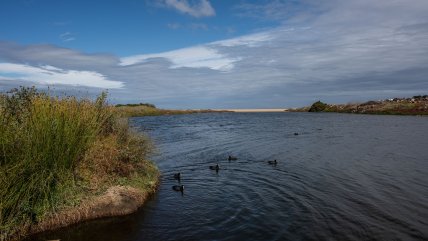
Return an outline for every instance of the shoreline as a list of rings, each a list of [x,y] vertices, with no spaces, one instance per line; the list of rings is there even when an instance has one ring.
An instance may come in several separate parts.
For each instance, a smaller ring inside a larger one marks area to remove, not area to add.
[[[282,112],[288,112],[288,109],[284,108],[280,109],[274,108],[270,108],[272,109],[212,109],[215,111],[222,112],[220,111],[228,112],[245,113],[265,113]]]
[[[67,207],[56,213],[49,214],[40,222],[34,225],[30,225],[24,226],[18,229],[15,237],[12,237],[11,240],[18,241],[46,231],[50,231],[87,221],[104,218],[113,217],[117,217],[127,215],[136,212],[139,208],[143,207],[147,200],[156,193],[160,183],[160,172],[157,172],[155,178],[152,182],[150,187],[146,189],[136,188],[129,185],[116,185],[109,187],[103,194],[84,199],[77,207]]]

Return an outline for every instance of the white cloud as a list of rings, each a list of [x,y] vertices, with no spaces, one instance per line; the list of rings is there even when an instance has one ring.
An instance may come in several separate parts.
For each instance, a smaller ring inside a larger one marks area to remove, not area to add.
[[[266,44],[275,38],[272,31],[264,32],[255,34],[247,35],[241,37],[218,41],[203,45],[180,49],[167,52],[151,54],[145,54],[126,57],[121,58],[120,66],[126,66],[150,61],[151,59],[160,58],[165,58],[173,64],[169,67],[173,69],[185,67],[192,68],[208,68],[221,71],[229,71],[233,69],[235,62],[242,60],[241,56],[230,57],[216,49],[216,47],[258,47]]]
[[[169,68],[180,68],[184,67],[193,68],[209,68],[215,70],[223,71],[227,71],[231,70],[234,66],[234,62],[238,61],[240,58],[230,58],[220,53],[215,49],[204,46],[197,46],[195,47],[185,48],[167,52],[154,54],[137,55],[135,56],[125,57],[121,59],[121,65],[124,66],[150,61],[150,59],[159,58],[164,58],[170,61],[172,64]]]
[[[208,0],[199,0],[198,3],[192,5],[186,0],[164,0],[164,4],[168,7],[173,8],[182,13],[192,15],[190,16],[197,17],[204,17],[215,16],[215,11]]]
[[[46,85],[59,84],[63,85],[82,86],[115,89],[123,87],[123,82],[109,80],[102,74],[92,71],[65,70],[51,66],[42,66],[36,67],[22,64],[4,63],[0,63],[0,79],[11,79],[25,81],[31,81]]]
[[[259,33],[248,35],[246,35],[241,37],[224,40],[214,42],[211,44],[218,45],[228,47],[243,46],[252,47],[256,47],[266,43],[267,42],[273,39],[274,37],[271,32],[261,32],[263,33]]]

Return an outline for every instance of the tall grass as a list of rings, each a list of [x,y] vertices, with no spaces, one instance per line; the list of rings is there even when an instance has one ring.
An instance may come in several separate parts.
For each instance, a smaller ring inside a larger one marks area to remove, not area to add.
[[[222,111],[208,110],[210,109],[202,110],[179,110],[161,109],[148,105],[118,105],[114,107],[115,114],[116,113],[121,116],[126,117],[135,117],[148,116],[171,115],[186,114],[203,113],[216,112],[220,112]]]
[[[128,138],[128,129],[122,130],[118,127],[118,122],[110,106],[106,102],[106,93],[102,94],[94,101],[72,97],[66,97],[60,98],[37,92],[34,88],[22,88],[0,96],[0,231],[0,240],[5,239],[11,234],[18,232],[20,228],[34,224],[42,220],[45,214],[57,211],[75,192],[79,177],[78,168],[92,151],[94,144],[112,135],[116,136],[117,149],[121,149]],[[143,143],[137,143],[141,145],[135,150],[140,150]],[[117,161],[124,161],[120,156]],[[95,149],[102,152],[104,149]]]

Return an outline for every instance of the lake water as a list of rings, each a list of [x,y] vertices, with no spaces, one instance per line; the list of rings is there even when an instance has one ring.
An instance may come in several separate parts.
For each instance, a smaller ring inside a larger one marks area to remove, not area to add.
[[[200,114],[135,118],[131,119],[132,127],[150,134],[159,149],[159,154],[153,157],[163,174],[158,193],[139,212],[124,217],[96,220],[36,236],[33,240],[54,239],[88,241],[183,240],[428,240],[428,117],[361,115],[317,113],[209,113]],[[182,172],[181,184],[185,186],[183,195],[171,189],[179,182],[172,177],[175,172]],[[221,169],[217,172],[207,168],[218,163]],[[228,161],[229,154],[239,158],[235,161]],[[277,165],[269,165],[267,161],[277,159]]]

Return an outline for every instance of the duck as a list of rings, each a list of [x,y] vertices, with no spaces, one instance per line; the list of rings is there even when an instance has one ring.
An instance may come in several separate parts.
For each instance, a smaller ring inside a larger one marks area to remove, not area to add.
[[[294,134],[295,136],[299,135],[299,133],[295,132]]]
[[[229,161],[233,160],[237,160],[239,158],[232,156],[229,155],[228,159]]]
[[[220,169],[218,164],[214,165],[216,166],[209,166],[209,169],[218,171]]]
[[[176,185],[172,186],[172,188],[174,191],[178,191],[183,192],[184,190],[184,185]]]
[[[268,161],[268,164],[272,165],[276,165],[277,164],[277,160],[276,159],[273,161]]]
[[[181,173],[179,172],[174,174],[174,179],[180,180],[181,178]]]

